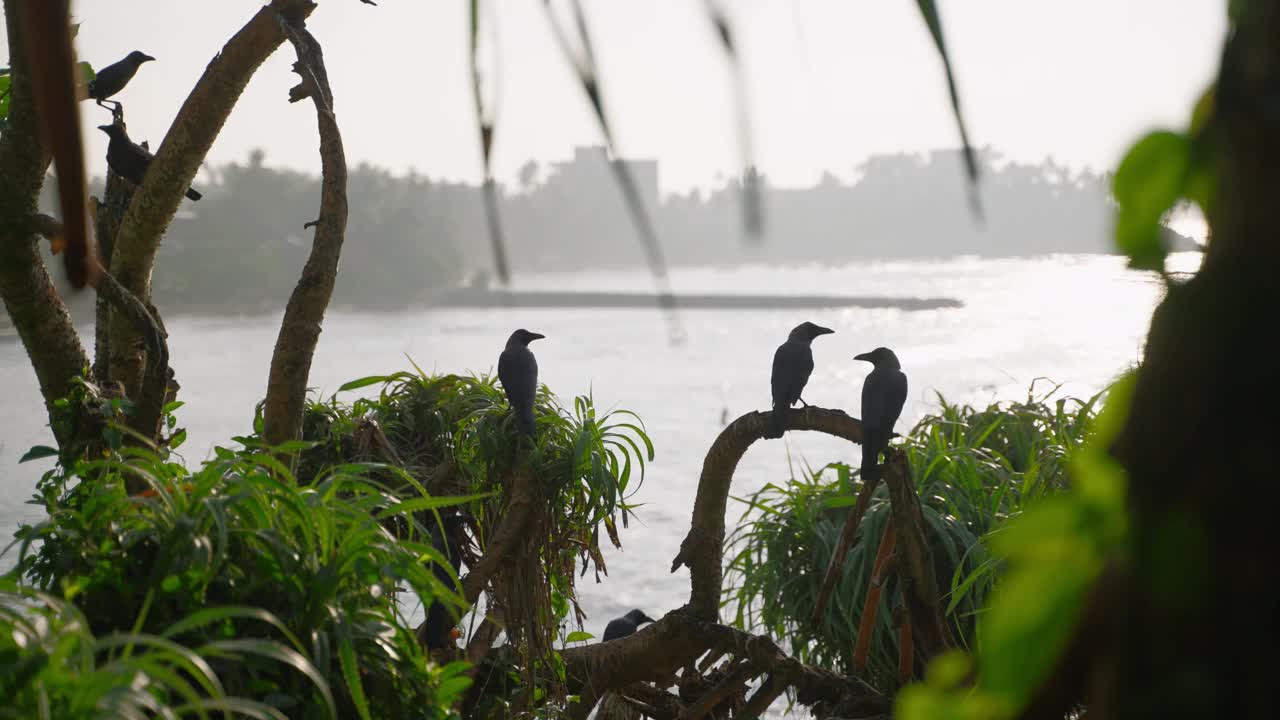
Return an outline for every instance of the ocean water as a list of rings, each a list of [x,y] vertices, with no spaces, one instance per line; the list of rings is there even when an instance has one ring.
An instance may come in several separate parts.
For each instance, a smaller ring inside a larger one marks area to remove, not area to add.
[[[674,270],[670,281],[677,292],[946,296],[962,300],[963,308],[916,312],[859,309],[815,311],[681,311],[677,317],[686,341],[671,343],[668,322],[658,310],[453,310],[374,314],[330,312],[316,352],[310,384],[326,396],[349,379],[410,368],[409,358],[429,372],[492,372],[508,334],[521,326],[548,336],[534,345],[543,381],[563,398],[592,392],[598,406],[631,409],[642,417],[657,452],[635,501],[643,503],[638,521],[622,533],[623,550],[605,549],[610,575],[597,585],[589,574],[578,582],[580,599],[589,617],[585,628],[599,636],[608,620],[636,606],[656,617],[688,600],[688,571],[667,572],[689,522],[703,456],[728,417],[768,407],[771,354],[793,326],[808,319],[837,331],[814,341],[815,370],[803,396],[812,404],[858,412],[860,385],[870,366],[850,358],[881,345],[895,349],[909,378],[909,397],[897,429],[902,432],[937,405],[938,392],[953,402],[1025,398],[1030,382],[1042,377],[1062,385],[1061,392],[1087,398],[1138,360],[1151,312],[1162,291],[1154,275],[1125,270],[1123,259],[1099,256],[1058,256],[1036,259],[863,262],[839,266],[692,268]],[[249,431],[254,404],[265,394],[268,364],[280,320],[277,316],[245,318],[166,318],[174,367],[186,402],[179,419],[190,433],[182,452],[189,464],[205,460],[212,446]],[[34,374],[19,342],[0,343],[0,547],[20,523],[39,520],[40,509],[25,503],[49,461],[16,464],[28,447],[51,442]],[[782,441],[756,443],[738,467],[732,494],[741,495],[789,477],[788,460],[820,466],[834,460],[858,461],[856,447],[815,434],[791,433]],[[517,276],[516,287],[594,290],[651,290],[653,281],[642,271]],[[1198,254],[1175,256],[1178,269],[1194,269]],[[744,508],[730,502],[729,528]],[[12,566],[13,556],[0,558],[0,570]]]

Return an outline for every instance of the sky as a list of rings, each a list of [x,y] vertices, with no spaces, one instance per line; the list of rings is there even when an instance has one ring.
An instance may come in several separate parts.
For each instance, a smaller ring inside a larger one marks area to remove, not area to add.
[[[1191,105],[1212,79],[1226,26],[1224,0],[967,0],[938,0],[973,143],[994,146],[1011,159],[1038,162],[1049,156],[1063,165],[1100,171],[1113,168],[1129,143],[1151,127],[1185,125]],[[956,146],[958,139],[939,60],[914,2],[907,0],[731,0],[725,3],[743,57],[756,162],[776,186],[804,186],[828,172],[848,180],[869,155]],[[477,181],[481,166],[467,60],[467,0],[380,0],[376,8],[354,0],[321,0],[307,25],[323,46],[349,165],[363,163],[450,180]],[[606,106],[622,156],[657,158],[664,193],[718,185],[741,169],[731,74],[699,0],[583,0],[598,59]],[[83,23],[77,41],[80,58],[100,68],[137,48],[155,56],[121,94],[131,136],[158,145],[183,100],[218,49],[263,3],[251,0],[78,0],[72,12]],[[494,91],[500,101],[493,160],[499,180],[512,182],[529,158],[545,165],[571,156],[574,146],[601,142],[601,134],[550,29],[541,0],[490,0],[497,54]],[[311,102],[288,104],[286,91],[295,84],[292,47],[285,43],[257,72],[206,160],[211,163],[243,162],[252,148],[265,149],[267,164],[319,173],[316,122]],[[91,174],[103,173],[106,137],[93,127],[110,121],[108,110],[83,103]]]

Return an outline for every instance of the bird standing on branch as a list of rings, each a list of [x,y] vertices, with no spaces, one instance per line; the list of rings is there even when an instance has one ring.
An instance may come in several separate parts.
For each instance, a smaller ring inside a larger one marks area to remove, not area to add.
[[[88,97],[94,99],[98,105],[105,107],[104,101],[121,91],[132,79],[141,65],[146,62],[155,60],[155,58],[136,50],[131,52],[123,59],[99,70],[93,79],[88,84],[87,91]],[[117,106],[121,105],[118,101],[114,101]]]
[[[454,588],[454,577],[458,575],[461,567],[463,545],[469,542],[465,532],[466,523],[472,518],[466,515],[459,513],[443,517],[440,524],[431,529],[430,537],[432,546],[445,556],[453,570],[452,576],[442,564],[434,564],[433,573],[438,581],[447,588]],[[422,639],[429,651],[452,645],[459,635],[455,614],[438,599],[427,608],[422,635]]]
[[[768,438],[781,438],[784,431],[784,415],[797,401],[808,407],[801,395],[814,367],[811,345],[813,339],[821,335],[834,333],[834,330],[807,321],[791,330],[787,341],[777,348],[773,361],[771,379],[773,410]]]
[[[531,341],[544,338],[544,335],[518,328],[510,337],[499,359],[498,368],[498,375],[521,432],[533,438],[535,434],[534,405],[537,387],[538,368],[535,356],[527,347]]]
[[[97,127],[109,136],[110,140],[107,153],[107,161],[111,170],[136,185],[140,185],[153,158],[150,152],[131,141],[122,127],[112,124]],[[185,194],[187,198],[197,202],[203,196],[194,189],[188,188]]]
[[[880,347],[870,352],[857,355],[854,359],[873,363],[873,370],[864,381],[862,392],[863,454],[861,473],[864,482],[879,478],[880,468],[878,461],[880,452],[888,446],[888,441],[893,435],[893,428],[900,415],[906,399],[908,386],[907,379],[895,354],[888,348]]]
[[[623,616],[612,620],[606,626],[603,637],[603,641],[608,641],[629,636],[635,633],[641,624],[657,622],[649,617],[640,609],[634,609]]]

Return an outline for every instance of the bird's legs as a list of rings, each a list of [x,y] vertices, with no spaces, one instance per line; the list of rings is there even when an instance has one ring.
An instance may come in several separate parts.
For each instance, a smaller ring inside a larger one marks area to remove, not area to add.
[[[802,405],[802,409],[807,409],[811,406],[805,401],[804,401],[802,397],[798,397],[798,402]]]

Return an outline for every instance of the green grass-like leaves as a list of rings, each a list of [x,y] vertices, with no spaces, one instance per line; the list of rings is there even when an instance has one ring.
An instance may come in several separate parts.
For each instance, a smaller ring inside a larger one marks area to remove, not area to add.
[[[119,693],[146,692],[159,705],[185,704],[198,717],[209,702],[263,717],[443,718],[458,689],[441,690],[457,673],[430,665],[395,597],[397,589],[409,592],[423,601],[459,602],[434,576],[431,566],[444,558],[417,540],[427,535],[400,496],[370,477],[376,468],[349,464],[333,467],[302,488],[270,452],[251,446],[241,451],[221,450],[218,458],[194,472],[144,451],[126,447],[66,472],[56,468],[41,481],[37,501],[50,512],[45,522],[19,530],[19,563],[11,575],[46,595],[44,605],[80,613],[84,646],[129,655],[131,665],[155,681],[137,692],[126,680]],[[150,490],[134,497],[124,492],[125,477],[141,478]],[[383,527],[389,518],[400,521],[403,540]],[[144,645],[154,657],[123,648]]]
[[[939,401],[940,411],[921,420],[903,443],[913,471],[941,588],[947,592],[942,604],[960,638],[971,648],[979,644],[979,617],[1004,566],[1007,547],[996,540],[1006,519],[1018,516],[1032,499],[1058,494],[1066,485],[1067,457],[1086,439],[1097,400],[1051,399],[1056,389],[1041,393],[1033,386],[1025,402],[994,404],[982,409]],[[845,672],[852,671],[852,656],[877,546],[890,512],[886,488],[878,488],[858,530],[824,617],[817,628],[809,620],[850,505],[862,484],[856,469],[836,462],[815,472],[807,469],[784,485],[769,485],[745,500],[744,522],[730,539],[731,551],[727,569],[738,626],[762,630],[789,643],[792,652],[806,662]],[[880,688],[891,689],[897,685],[897,637],[890,622],[898,588],[891,581],[882,595],[866,678]]]

